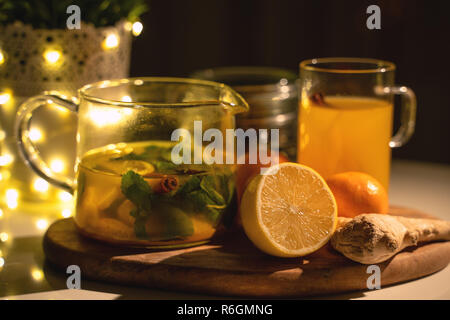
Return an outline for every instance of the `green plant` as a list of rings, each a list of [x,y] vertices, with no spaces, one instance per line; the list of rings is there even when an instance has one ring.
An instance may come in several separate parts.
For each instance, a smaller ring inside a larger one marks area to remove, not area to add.
[[[19,21],[31,25],[35,28],[58,29],[66,28],[66,21],[69,16],[66,12],[68,6],[73,5],[78,5],[81,10],[81,21],[91,23],[97,27],[112,25],[122,19],[126,19],[130,21],[138,20],[139,16],[147,11],[148,7],[145,0],[0,0],[0,24],[4,25]]]

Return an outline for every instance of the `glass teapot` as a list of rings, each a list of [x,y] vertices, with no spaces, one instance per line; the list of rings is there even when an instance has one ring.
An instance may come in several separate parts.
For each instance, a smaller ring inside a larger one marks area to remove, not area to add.
[[[46,92],[42,95],[31,98],[21,105],[16,120],[16,130],[18,147],[27,164],[38,174],[51,183],[75,194],[76,206],[74,221],[79,231],[87,236],[112,243],[154,247],[178,247],[202,243],[212,238],[234,211],[234,165],[189,160],[196,159],[194,153],[203,152],[211,140],[196,136],[198,129],[207,133],[209,129],[219,130],[225,138],[225,129],[235,129],[235,114],[247,111],[248,106],[241,96],[225,85],[213,82],[192,79],[170,78],[137,78],[104,81],[86,85],[78,91],[79,97],[70,99],[55,92]],[[29,136],[29,129],[33,111],[47,103],[53,103],[78,114],[76,176],[75,180],[56,173],[40,158],[39,153]],[[192,157],[183,153],[183,161],[173,161],[174,147],[181,144],[191,146]]]

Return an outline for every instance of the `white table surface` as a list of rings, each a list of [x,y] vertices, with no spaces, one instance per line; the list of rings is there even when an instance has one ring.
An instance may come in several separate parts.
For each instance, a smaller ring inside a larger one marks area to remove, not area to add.
[[[0,296],[4,299],[216,299],[225,297],[219,297],[146,289],[85,280],[81,279],[81,290],[68,290],[66,286],[66,274],[53,268],[45,262],[41,244],[43,231],[36,228],[36,217],[24,212],[17,211],[12,214],[0,218],[0,232],[8,232],[10,238],[4,243],[0,243],[0,250],[7,251],[7,255],[3,254],[3,267],[0,267]],[[402,205],[421,210],[443,219],[450,220],[450,166],[435,164],[404,161],[394,161],[392,165],[390,192],[390,200],[392,204]],[[450,299],[450,265],[443,270],[432,275],[417,280],[372,291],[354,292],[346,294],[322,297],[317,298],[336,299]]]

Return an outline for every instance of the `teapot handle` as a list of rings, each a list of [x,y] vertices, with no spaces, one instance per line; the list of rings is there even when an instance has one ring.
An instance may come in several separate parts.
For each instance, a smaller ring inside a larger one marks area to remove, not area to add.
[[[72,112],[78,113],[78,103],[75,98],[69,99],[65,96],[53,91],[49,91],[37,96],[30,98],[20,105],[15,122],[15,126],[16,142],[18,146],[19,152],[26,164],[37,174],[48,182],[73,194],[75,183],[73,179],[57,173],[50,168],[42,159],[38,150],[32,141],[29,133],[30,125],[33,113],[35,110],[47,104],[56,104],[67,109]]]

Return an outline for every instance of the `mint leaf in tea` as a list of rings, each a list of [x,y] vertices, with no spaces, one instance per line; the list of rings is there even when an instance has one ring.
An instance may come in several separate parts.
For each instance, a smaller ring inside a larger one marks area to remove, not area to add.
[[[213,235],[224,216],[232,214],[232,206],[234,191],[234,177],[230,166],[224,165],[186,164],[176,165],[170,160],[173,142],[151,142],[123,143],[108,146],[90,151],[82,158],[79,166],[78,181],[83,182],[78,189],[76,222],[80,229],[93,236],[106,240],[127,240],[131,243],[135,242],[141,244],[145,240],[150,245],[171,245],[207,240]]]

